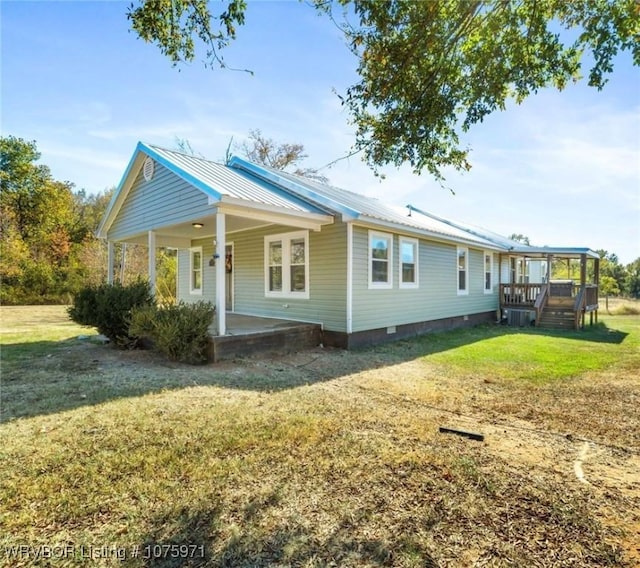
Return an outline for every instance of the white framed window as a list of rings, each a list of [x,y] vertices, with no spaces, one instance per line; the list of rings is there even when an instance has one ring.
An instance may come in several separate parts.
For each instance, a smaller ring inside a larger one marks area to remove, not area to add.
[[[265,236],[264,241],[265,275],[265,297],[285,297],[309,299],[309,245],[308,230],[290,233]]]
[[[203,285],[202,279],[203,271],[203,258],[202,247],[194,247],[189,249],[190,251],[190,294],[197,295],[202,295]]]
[[[418,266],[419,244],[417,239],[405,237],[400,237],[399,242],[399,270],[400,280],[399,284],[400,288],[418,288]]]
[[[493,292],[493,253],[484,251],[484,293],[488,294]]]
[[[465,247],[457,247],[457,291],[458,295],[464,295],[468,294],[468,249]]]
[[[393,236],[392,234],[369,231],[369,288],[392,288],[393,283],[392,276],[393,248]]]

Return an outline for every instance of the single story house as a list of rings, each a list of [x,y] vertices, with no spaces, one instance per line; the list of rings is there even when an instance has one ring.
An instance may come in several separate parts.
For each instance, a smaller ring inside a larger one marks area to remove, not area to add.
[[[530,247],[480,228],[447,220],[411,206],[396,207],[372,198],[233,157],[227,165],[139,142],[101,222],[97,235],[109,242],[108,279],[114,281],[114,242],[138,243],[149,247],[149,279],[154,283],[156,247],[168,247],[178,249],[178,299],[186,301],[211,300],[216,307],[215,336],[223,337],[233,332],[229,325],[234,315],[311,323],[321,327],[323,343],[347,348],[454,326],[493,321],[504,316],[515,324],[584,325],[584,314],[597,311],[598,255],[587,248]],[[557,283],[550,281],[551,262],[560,258],[580,260],[580,277]]]

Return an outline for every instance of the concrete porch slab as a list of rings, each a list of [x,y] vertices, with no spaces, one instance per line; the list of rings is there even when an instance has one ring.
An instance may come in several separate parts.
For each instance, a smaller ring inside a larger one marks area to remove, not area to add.
[[[210,327],[210,339],[209,360],[215,362],[225,359],[258,354],[284,354],[316,346],[321,343],[322,328],[320,324],[307,323],[295,321],[228,313],[226,317],[227,334],[223,336],[218,336],[216,331],[215,324]]]

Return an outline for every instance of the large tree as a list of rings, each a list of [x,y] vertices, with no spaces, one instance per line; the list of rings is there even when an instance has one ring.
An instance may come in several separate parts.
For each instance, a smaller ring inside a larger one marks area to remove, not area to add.
[[[75,203],[72,183],[54,180],[47,166],[36,163],[40,156],[35,143],[12,136],[0,137],[0,205],[2,209],[2,220],[0,224],[0,275],[3,280],[1,295],[3,302],[25,301],[35,302],[41,299],[51,299],[67,292],[75,270],[75,249],[84,239],[88,231],[85,227],[78,226],[74,217]]]
[[[630,50],[635,65],[640,65],[640,4],[635,0],[471,0],[408,1],[404,0],[313,0],[316,9],[332,18],[341,28],[351,50],[359,59],[359,81],[348,89],[342,99],[357,130],[354,151],[362,151],[365,159],[375,170],[384,164],[410,164],[416,173],[426,170],[440,179],[444,168],[469,169],[468,148],[460,143],[461,134],[496,110],[505,108],[509,100],[520,102],[543,87],[563,89],[568,82],[580,79],[583,61],[591,61],[587,82],[601,90],[612,70],[615,56],[622,50]],[[207,45],[208,63],[227,66],[220,52],[236,35],[236,27],[244,23],[246,4],[245,0],[225,0],[216,24],[208,0],[135,0],[127,13],[133,29],[144,40],[156,43],[174,64],[195,59],[197,37]]]
[[[321,182],[325,183],[329,180],[315,168],[303,167],[301,163],[308,157],[302,144],[298,143],[279,143],[263,135],[259,129],[249,131],[248,140],[239,145],[238,149],[250,160],[255,163],[265,165],[275,169],[286,171]]]

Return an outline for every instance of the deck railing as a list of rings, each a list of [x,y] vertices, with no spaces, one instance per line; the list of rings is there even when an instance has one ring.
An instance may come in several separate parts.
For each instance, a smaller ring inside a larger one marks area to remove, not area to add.
[[[584,314],[586,295],[586,291],[584,287],[580,287],[578,292],[575,297],[574,308],[573,306],[574,316],[574,326],[576,330],[584,325]]]
[[[587,311],[596,310],[598,309],[598,286],[589,284],[590,285],[586,285],[586,293],[585,304]]]
[[[543,285],[541,291],[538,295],[534,303],[534,307],[536,311],[535,322],[537,326],[541,320],[541,316],[547,303],[547,295],[548,287]]]
[[[500,297],[503,306],[528,306],[533,308],[536,299],[545,285],[540,283],[534,284],[527,283],[529,284],[500,284]]]
[[[582,285],[569,282],[552,282],[548,285],[544,283],[510,284],[500,284],[500,291],[501,307],[518,307],[535,309],[537,313],[542,310],[551,297],[576,298],[581,295]],[[584,288],[582,302],[587,312],[598,308],[598,286],[593,284],[586,284]]]

